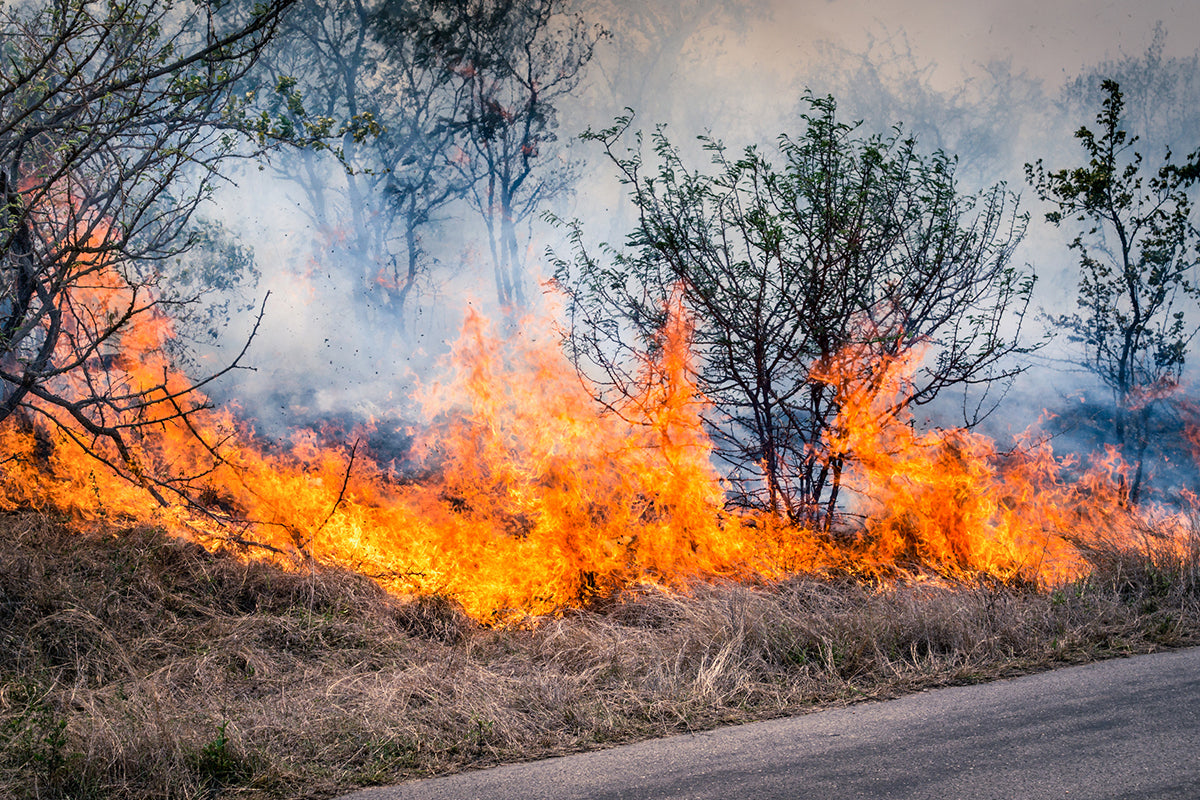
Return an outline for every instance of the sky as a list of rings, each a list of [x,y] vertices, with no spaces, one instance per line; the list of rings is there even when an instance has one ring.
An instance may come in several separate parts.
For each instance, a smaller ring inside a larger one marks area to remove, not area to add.
[[[777,24],[765,26],[752,37],[774,52],[785,54],[790,47],[802,49],[813,40],[834,40],[853,51],[863,48],[868,36],[882,28],[904,32],[919,57],[939,63],[939,88],[951,88],[962,72],[971,73],[976,65],[995,59],[1012,59],[1015,68],[1048,81],[1069,77],[1082,68],[1122,52],[1136,55],[1147,46],[1155,23],[1161,21],[1168,31],[1168,54],[1190,55],[1189,46],[1200,40],[1200,11],[1194,3],[1171,0],[1122,1],[1106,0],[927,0],[923,3],[900,0],[833,0],[829,2],[781,2],[775,4]]]

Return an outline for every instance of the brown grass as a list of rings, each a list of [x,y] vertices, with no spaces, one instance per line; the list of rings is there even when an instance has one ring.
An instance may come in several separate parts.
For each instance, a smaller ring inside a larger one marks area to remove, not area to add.
[[[300,574],[205,551],[147,528],[75,535],[41,515],[0,517],[0,796],[22,798],[326,797],[365,785],[602,747],[621,742],[1038,670],[1062,664],[1200,643],[1200,557],[1197,552],[1145,555],[1111,546],[1096,547],[1092,577],[1051,591],[981,582],[962,584],[915,580],[885,589],[847,580],[792,579],[776,585],[700,585],[687,597],[641,587],[594,609],[504,630],[480,628],[444,599],[396,600],[359,575],[318,567]]]

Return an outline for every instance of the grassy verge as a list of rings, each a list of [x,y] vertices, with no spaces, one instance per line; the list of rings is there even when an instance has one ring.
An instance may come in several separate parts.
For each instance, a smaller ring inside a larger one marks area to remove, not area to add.
[[[594,609],[516,629],[480,629],[443,599],[401,602],[353,573],[317,568],[301,575],[218,555],[145,529],[74,535],[41,515],[0,516],[0,796],[19,798],[325,797],[367,785],[558,754],[946,685],[974,682],[1101,658],[1200,643],[1200,562],[1197,553],[1141,556],[1114,547],[1093,553],[1096,570],[1088,579],[1048,592],[983,582],[964,584],[925,580],[879,589],[848,581],[796,578],[780,584],[703,586],[686,598],[643,588]]]

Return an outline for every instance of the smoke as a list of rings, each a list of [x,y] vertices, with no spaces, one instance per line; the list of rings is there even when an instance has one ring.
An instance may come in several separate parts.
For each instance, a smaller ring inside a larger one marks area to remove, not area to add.
[[[1051,166],[1079,160],[1071,132],[1094,118],[1099,78],[1112,74],[1129,87],[1136,124],[1146,123],[1155,149],[1171,142],[1179,153],[1195,148],[1200,89],[1192,43],[1200,39],[1200,18],[1182,5],[1159,0],[1137,4],[986,2],[943,4],[869,0],[782,2],[579,0],[572,8],[608,29],[578,89],[560,102],[557,140],[545,156],[577,172],[571,190],[556,197],[518,230],[534,293],[550,271],[544,252],[568,253],[564,231],[543,221],[541,213],[580,221],[589,238],[619,244],[631,227],[633,209],[615,175],[595,147],[574,139],[585,128],[607,125],[628,106],[643,131],[664,123],[677,143],[708,132],[735,147],[768,141],[797,125],[797,101],[804,89],[836,95],[846,118],[859,119],[867,131],[886,132],[901,123],[927,153],[940,148],[959,157],[959,178],[968,192],[1002,180],[1021,193],[1032,223],[1015,261],[1031,263],[1040,277],[1025,333],[1032,342],[1054,332],[1047,319],[1072,310],[1076,277],[1067,234],[1049,227],[1023,178],[1022,165],[1041,157]],[[300,166],[296,156],[281,152],[267,169],[238,173],[208,212],[253,249],[260,276],[256,296],[271,295],[247,362],[255,371],[237,371],[217,390],[220,402],[238,402],[269,436],[325,420],[385,420],[396,431],[418,416],[412,393],[436,368],[469,308],[502,318],[495,299],[486,234],[478,213],[462,202],[446,206],[421,233],[427,270],[400,319],[370,278],[385,266],[366,257],[360,263],[314,215],[311,202],[286,175]],[[1047,406],[1063,406],[1078,396],[1097,397],[1097,386],[1073,366],[1080,360],[1074,344],[1058,338],[1043,350],[991,420],[993,432],[1020,431]],[[334,156],[319,155],[331,198],[343,203],[346,181]],[[224,330],[222,351],[238,347],[253,322],[249,314]],[[954,414],[950,407],[929,410],[930,417]]]

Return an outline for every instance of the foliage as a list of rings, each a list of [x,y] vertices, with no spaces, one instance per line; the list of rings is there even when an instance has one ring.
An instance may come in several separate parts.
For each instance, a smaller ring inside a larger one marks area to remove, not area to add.
[[[172,315],[179,337],[167,345],[177,345],[175,354],[179,360],[190,359],[189,347],[183,346],[185,339],[194,342],[215,342],[237,313],[248,313],[254,310],[252,292],[262,275],[256,264],[254,250],[243,242],[218,220],[198,216],[188,227],[188,248],[162,267],[168,284],[160,289],[160,296],[173,304]]]
[[[9,766],[26,771],[34,781],[49,787],[62,785],[69,775],[72,763],[80,758],[80,754],[68,752],[67,720],[58,716],[48,704],[39,687],[34,682],[5,680],[10,701],[21,708],[19,714],[6,720],[0,731],[0,747]]]
[[[526,303],[519,227],[544,202],[567,188],[571,171],[550,156],[556,138],[557,104],[577,86],[599,34],[579,17],[561,12],[559,0],[510,2],[439,0],[341,0],[329,3],[306,0],[289,19],[282,47],[268,59],[268,69],[277,87],[271,125],[315,146],[299,150],[282,161],[281,174],[304,189],[307,212],[320,230],[323,259],[340,256],[362,298],[381,299],[402,330],[415,293],[429,285],[436,262],[424,243],[430,229],[445,218],[454,204],[466,201],[486,224],[500,302],[508,308]],[[341,169],[334,175],[321,152],[333,153]]]
[[[196,768],[201,780],[212,793],[218,793],[227,786],[234,786],[246,783],[252,772],[250,767],[233,749],[227,732],[228,720],[224,720],[217,727],[217,736],[202,747],[196,757]]]
[[[666,298],[677,292],[697,317],[693,346],[699,360],[699,388],[715,405],[711,421],[721,455],[735,478],[739,502],[800,518],[832,520],[844,465],[854,455],[829,446],[830,434],[849,384],[878,389],[883,361],[925,348],[925,361],[898,405],[927,403],[948,389],[985,385],[1018,371],[1004,359],[1020,350],[1017,335],[1034,277],[1008,263],[1026,223],[1002,184],[978,195],[962,194],[955,183],[955,161],[941,151],[925,158],[898,127],[886,136],[863,136],[857,126],[838,120],[834,99],[808,96],[803,130],[779,138],[774,156],[752,146],[735,158],[717,139],[701,138],[716,170],[692,170],[661,128],[651,137],[657,168],[645,163],[640,146],[621,154],[616,148],[632,117],[621,117],[613,127],[584,135],[604,147],[640,213],[626,250],[608,249],[608,264],[588,253],[575,226],[575,259],[559,263],[558,279],[569,297],[570,344],[580,369],[607,375],[610,389],[618,395],[631,391],[630,363],[640,359],[664,320]],[[860,354],[858,372],[838,380],[813,378],[851,349]],[[987,412],[980,399],[968,422]]]
[[[1120,85],[1123,101],[1122,118],[1126,127],[1137,131],[1143,152],[1163,152],[1167,146],[1183,150],[1195,137],[1195,132],[1200,124],[1200,49],[1189,56],[1175,57],[1166,54],[1167,33],[1160,21],[1155,27],[1151,41],[1143,53],[1106,60],[1075,77],[1062,90],[1058,105],[1068,119],[1080,119],[1093,114],[1093,110],[1101,106],[1108,95],[1105,82],[1111,80]]]
[[[1200,253],[1200,234],[1193,220],[1192,187],[1200,177],[1200,149],[1177,162],[1168,146],[1159,169],[1147,171],[1135,137],[1124,128],[1124,97],[1117,82],[1104,81],[1105,98],[1096,119],[1096,131],[1082,126],[1075,134],[1088,161],[1081,166],[1050,171],[1040,161],[1026,165],[1026,176],[1042,201],[1052,203],[1055,209],[1046,213],[1046,220],[1057,227],[1067,222],[1080,228],[1069,247],[1079,255],[1078,312],[1057,317],[1054,322],[1084,348],[1084,365],[1111,390],[1116,408],[1113,423],[1114,436],[1134,471],[1129,487],[1130,500],[1136,502],[1141,491],[1152,410],[1179,381],[1190,345],[1200,331],[1190,306],[1200,295],[1194,273]]]

